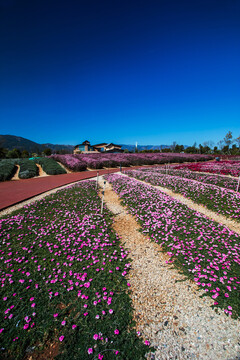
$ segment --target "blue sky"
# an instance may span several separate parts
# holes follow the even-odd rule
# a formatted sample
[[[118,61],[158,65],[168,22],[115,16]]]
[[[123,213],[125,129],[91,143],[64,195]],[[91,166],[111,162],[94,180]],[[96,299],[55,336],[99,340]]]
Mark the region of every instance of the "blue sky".
[[[174,141],[187,145],[211,140],[217,143],[230,129],[235,137],[240,136],[240,2],[236,0],[176,0],[122,1],[76,0],[0,0],[0,134],[18,135],[40,143],[78,144],[87,138],[91,143],[108,142],[127,144],[170,144]]]

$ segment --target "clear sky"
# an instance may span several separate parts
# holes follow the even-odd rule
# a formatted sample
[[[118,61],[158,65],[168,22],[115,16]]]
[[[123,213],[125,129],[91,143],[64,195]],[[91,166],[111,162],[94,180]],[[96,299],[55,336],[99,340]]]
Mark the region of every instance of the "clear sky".
[[[234,137],[240,136],[240,0],[136,0],[0,0],[0,134],[18,135],[40,143],[77,144],[87,139],[92,143],[111,142],[126,144],[170,144],[174,141],[187,145],[212,140],[216,143],[231,129]]]

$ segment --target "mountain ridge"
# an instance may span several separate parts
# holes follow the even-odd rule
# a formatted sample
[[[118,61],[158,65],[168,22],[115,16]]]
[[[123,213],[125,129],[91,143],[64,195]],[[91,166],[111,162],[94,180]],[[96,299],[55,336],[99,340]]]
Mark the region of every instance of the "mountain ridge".
[[[16,148],[22,151],[25,150],[29,152],[34,152],[38,153],[43,151],[44,149],[49,148],[54,152],[59,151],[65,151],[70,153],[74,150],[74,145],[57,144],[53,144],[49,143],[40,144],[28,139],[19,136],[13,135],[0,135],[0,147],[5,148],[8,150],[12,150]],[[170,148],[170,145],[138,145],[137,148],[139,151],[146,150],[158,150],[166,148]],[[122,149],[126,149],[130,151],[135,151],[135,145],[127,144],[120,144]]]

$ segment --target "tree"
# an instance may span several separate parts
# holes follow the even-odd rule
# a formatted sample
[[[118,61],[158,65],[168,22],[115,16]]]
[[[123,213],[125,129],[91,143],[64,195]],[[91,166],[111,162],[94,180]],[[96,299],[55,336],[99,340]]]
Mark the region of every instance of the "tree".
[[[234,140],[237,142],[239,150],[240,150],[240,136]]]
[[[7,149],[6,149],[2,147],[0,147],[0,158],[5,158],[7,153]]]
[[[44,155],[46,156],[50,156],[52,154],[52,150],[49,148],[45,148],[43,151]]]
[[[230,130],[225,136],[223,140],[224,140],[225,144],[229,147],[231,145],[232,141],[232,133]]]
[[[29,158],[29,152],[27,150],[23,150],[21,155],[23,159],[24,158]]]
[[[180,145],[176,144],[175,148],[175,152],[178,153],[180,153],[184,151],[184,145]]]
[[[15,149],[8,151],[7,155],[5,156],[8,158],[19,158],[21,157],[21,153],[20,150],[15,148]]]

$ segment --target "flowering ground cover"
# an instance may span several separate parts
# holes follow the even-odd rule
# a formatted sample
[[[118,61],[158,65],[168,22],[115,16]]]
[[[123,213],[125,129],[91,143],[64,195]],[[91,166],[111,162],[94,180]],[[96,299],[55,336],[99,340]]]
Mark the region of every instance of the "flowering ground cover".
[[[240,316],[240,236],[227,228],[217,223],[212,221],[203,215],[190,209],[176,200],[149,185],[138,182],[134,179],[119,175],[114,174],[105,176],[112,185],[114,190],[120,197],[124,205],[128,207],[129,212],[134,215],[141,225],[141,229],[143,233],[148,234],[151,240],[157,242],[170,257],[169,263],[173,264],[184,274],[195,282],[204,292],[203,296],[210,296],[214,301],[214,307],[219,307],[224,309],[225,313],[236,318]]]
[[[86,170],[86,168],[96,169],[100,169],[104,167],[110,168],[113,167],[118,167],[121,165],[122,167],[144,165],[148,165],[170,163],[181,163],[187,161],[204,161],[212,159],[212,156],[207,155],[191,154],[163,153],[108,153],[110,154],[102,153],[95,153],[91,154],[90,153],[86,154],[79,154],[57,155],[53,155],[50,157],[60,162],[68,168],[73,171],[81,171]]]
[[[190,170],[195,171],[206,172],[225,175],[230,175],[236,177],[240,176],[240,161],[239,161],[229,160],[231,161],[210,162],[202,163],[186,164],[176,165],[175,168],[178,169],[184,169],[188,168]]]
[[[209,209],[217,213],[225,216],[237,221],[240,221],[240,193],[237,193],[231,190],[214,185],[203,183],[198,181],[160,173],[152,171],[145,171],[132,170],[124,172],[128,175],[144,181],[170,189],[177,193],[179,193],[197,203],[205,206]]]
[[[153,173],[158,173],[170,175],[180,177],[186,178],[202,182],[203,183],[211,184],[226,188],[231,190],[236,191],[238,183],[238,179],[231,177],[227,177],[216,174],[208,174],[196,172],[192,171],[187,168],[180,169],[176,169],[171,166],[166,169],[162,168],[162,167],[151,169],[143,169],[144,172],[153,171],[155,172]]]
[[[95,189],[95,183],[86,181],[58,192],[32,204],[0,220],[0,269],[1,284],[0,307],[0,359],[23,359],[26,355],[46,348],[53,343],[59,348],[57,359],[144,359],[144,354],[150,350],[136,334],[132,317],[133,310],[129,294],[129,285],[125,277],[130,266],[127,252],[120,245],[118,237],[112,228],[112,215],[104,208],[104,215],[99,215],[101,202]]]

